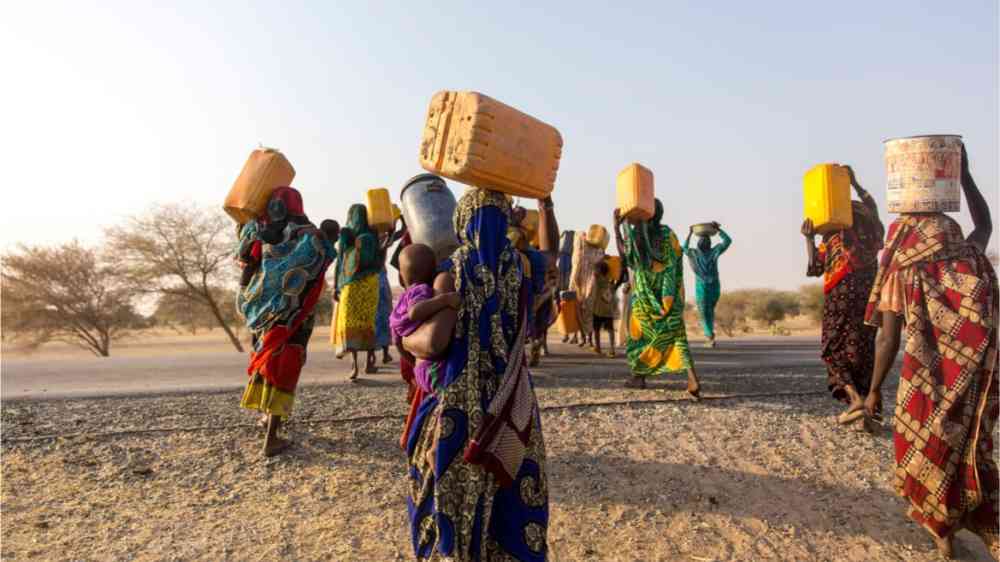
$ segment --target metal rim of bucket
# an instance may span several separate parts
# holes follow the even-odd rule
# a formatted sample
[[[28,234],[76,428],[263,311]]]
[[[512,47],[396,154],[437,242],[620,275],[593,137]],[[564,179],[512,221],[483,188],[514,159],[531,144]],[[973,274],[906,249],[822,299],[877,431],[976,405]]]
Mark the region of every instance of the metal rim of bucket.
[[[961,140],[963,137],[962,135],[954,134],[926,134],[924,135],[915,135],[889,138],[882,141],[883,144],[894,141],[915,139],[922,138],[932,138],[951,137],[955,137]]]
[[[400,201],[402,202],[403,195],[408,188],[415,184],[423,182],[425,180],[431,180],[432,184],[435,180],[440,182],[442,187],[447,188],[447,184],[442,177],[431,173],[421,173],[410,178],[404,185],[400,193]]]

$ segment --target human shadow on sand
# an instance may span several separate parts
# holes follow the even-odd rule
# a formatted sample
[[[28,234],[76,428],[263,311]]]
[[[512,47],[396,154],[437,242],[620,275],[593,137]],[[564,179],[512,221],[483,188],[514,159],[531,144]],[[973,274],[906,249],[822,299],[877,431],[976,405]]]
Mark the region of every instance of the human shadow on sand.
[[[914,546],[932,551],[933,545],[929,535],[906,517],[902,500],[880,489],[861,490],[807,478],[789,478],[768,474],[756,474],[719,466],[710,466],[639,460],[619,456],[570,453],[550,457],[551,500],[556,503],[594,507],[609,510],[609,518],[643,518],[643,512],[656,511],[667,513],[718,513],[741,519],[756,519],[767,523],[770,528],[793,527],[844,538],[847,545],[852,537],[869,536],[901,553]],[[981,545],[974,536],[963,532],[956,542],[956,553],[963,559],[980,559]],[[637,492],[637,482],[647,483]]]

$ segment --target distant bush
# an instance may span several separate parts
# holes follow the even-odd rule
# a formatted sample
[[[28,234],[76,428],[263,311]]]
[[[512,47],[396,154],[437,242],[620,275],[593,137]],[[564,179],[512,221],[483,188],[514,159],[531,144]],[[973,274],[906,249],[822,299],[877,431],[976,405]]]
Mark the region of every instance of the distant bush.
[[[824,293],[822,285],[818,284],[809,284],[802,286],[799,290],[799,298],[801,310],[812,320],[818,324],[822,322],[824,299]]]
[[[751,296],[747,290],[725,292],[721,296],[715,310],[715,326],[728,336],[732,337],[739,332],[745,332],[749,330],[749,325],[747,321]]]
[[[753,301],[750,308],[750,314],[751,318],[770,327],[790,316],[797,316],[800,312],[800,306],[798,294],[789,291],[761,290],[757,297]]]

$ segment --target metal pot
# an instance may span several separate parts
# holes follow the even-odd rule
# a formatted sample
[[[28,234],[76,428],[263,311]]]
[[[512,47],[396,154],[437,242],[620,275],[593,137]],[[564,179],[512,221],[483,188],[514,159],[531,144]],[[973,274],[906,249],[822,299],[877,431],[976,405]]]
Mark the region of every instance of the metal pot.
[[[401,192],[402,215],[413,242],[427,245],[433,250],[439,261],[448,257],[460,244],[454,231],[453,216],[457,203],[454,195],[442,178],[433,174],[420,174],[407,181]]]
[[[699,224],[693,225],[692,229],[694,234],[698,236],[706,236],[710,237],[718,234],[718,230],[713,223],[701,223]]]

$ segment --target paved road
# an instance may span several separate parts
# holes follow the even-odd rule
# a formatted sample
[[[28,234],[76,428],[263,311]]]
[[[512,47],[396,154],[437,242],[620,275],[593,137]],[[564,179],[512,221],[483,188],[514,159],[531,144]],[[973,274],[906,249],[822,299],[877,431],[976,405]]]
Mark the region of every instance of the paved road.
[[[229,390],[242,387],[245,383],[246,356],[232,351],[192,351],[175,356],[163,352],[149,357],[77,358],[69,359],[31,358],[3,359],[0,371],[0,396],[3,400],[68,398]],[[818,338],[802,337],[750,338],[722,341],[717,349],[707,350],[693,343],[696,363],[700,372],[720,371],[751,371],[759,369],[799,369],[812,371],[821,367]],[[316,384],[346,382],[350,363],[336,359],[332,351],[323,344],[312,347],[300,384]],[[610,360],[593,358],[577,349],[553,343],[552,350],[561,355],[546,361],[544,369],[592,365],[596,368],[624,369],[624,359]],[[388,381],[399,380],[396,365],[381,368],[380,374],[365,377]]]

